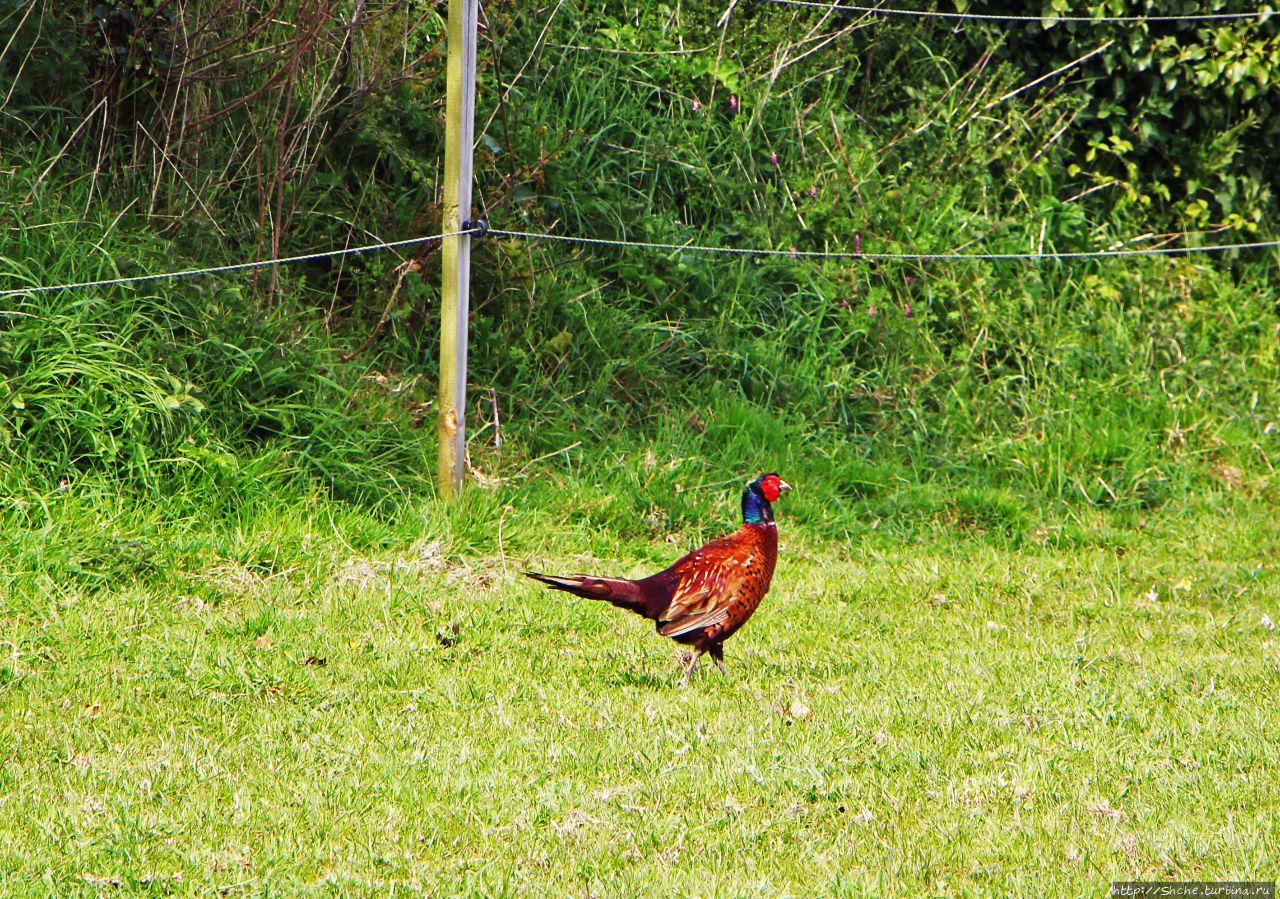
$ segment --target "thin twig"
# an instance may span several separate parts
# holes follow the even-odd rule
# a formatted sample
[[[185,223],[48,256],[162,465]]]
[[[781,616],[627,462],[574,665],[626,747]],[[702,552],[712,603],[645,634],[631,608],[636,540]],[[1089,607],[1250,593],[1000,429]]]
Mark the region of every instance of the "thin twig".
[[[352,351],[340,354],[339,358],[341,362],[346,363],[360,355],[372,345],[389,319],[394,308],[404,279],[409,272],[420,270],[423,260],[413,259],[397,267],[397,279],[390,297],[379,318],[374,328],[359,347]],[[429,259],[430,253],[424,255]]]
[[[1112,39],[1080,57],[1057,68],[989,102],[978,111],[974,113],[959,126],[960,130],[964,128],[977,117],[1003,102],[1017,95],[1075,67],[1106,50],[1116,42]]]
[[[30,202],[35,192],[56,165],[64,156],[72,143],[88,123],[107,102],[107,98],[105,96],[82,121],[76,128],[50,163],[33,184],[23,201],[23,206]]]
[[[222,237],[227,237],[226,233],[219,225],[216,216],[205,204],[199,194],[189,182],[179,167],[165,151],[139,120],[137,126],[161,155],[162,161],[167,162],[173,169],[176,175],[191,192],[195,200],[204,211],[209,221]],[[154,194],[153,196],[153,209],[154,207]]]

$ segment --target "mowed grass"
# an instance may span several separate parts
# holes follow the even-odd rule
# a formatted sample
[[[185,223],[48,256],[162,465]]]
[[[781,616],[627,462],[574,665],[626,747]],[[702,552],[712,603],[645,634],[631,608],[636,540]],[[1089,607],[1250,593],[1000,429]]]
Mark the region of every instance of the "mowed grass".
[[[357,541],[343,521],[314,510],[252,520],[172,576],[82,594],[46,579],[9,579],[0,612],[0,893],[7,895],[861,895],[944,894],[1101,895],[1113,879],[1274,879],[1278,868],[1280,775],[1280,637],[1269,622],[1280,620],[1274,508],[1254,500],[1121,526],[1106,514],[1079,511],[1069,546],[1050,523],[1019,547],[941,527],[919,539],[868,527],[859,539],[839,543],[780,509],[783,555],[772,593],[751,623],[728,644],[729,677],[709,668],[679,689],[675,646],[642,621],[604,605],[550,593],[518,575],[522,567],[640,573],[688,546],[690,534],[630,540],[571,524],[556,532],[552,500],[529,509],[516,489],[492,491],[454,511],[426,505],[420,518]],[[485,528],[497,542],[478,548],[468,536]],[[729,493],[707,499],[708,515],[719,515]]]

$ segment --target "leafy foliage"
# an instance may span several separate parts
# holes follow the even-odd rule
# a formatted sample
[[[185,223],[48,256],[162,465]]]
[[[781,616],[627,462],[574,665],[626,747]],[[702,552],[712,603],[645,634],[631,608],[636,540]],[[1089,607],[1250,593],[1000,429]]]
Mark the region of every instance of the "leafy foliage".
[[[1250,234],[1276,213],[1280,170],[1270,150],[1280,138],[1280,114],[1273,77],[1280,65],[1280,25],[1270,4],[1244,4],[1230,0],[1145,0],[1141,2],[1044,0],[1041,24],[1025,28],[980,24],[967,29],[974,53],[1022,61],[1028,75],[1066,65],[1096,48],[1101,50],[1070,77],[1086,101],[1073,125],[1071,173],[1093,186],[1116,185],[1122,198],[1107,205],[1120,210],[1131,204],[1153,212],[1164,230],[1222,230]],[[1259,14],[1236,19],[1104,24],[1058,20],[1062,17],[1152,16],[1179,17],[1232,12]],[[958,3],[956,7],[974,12],[1027,14],[1027,6],[1002,2]]]

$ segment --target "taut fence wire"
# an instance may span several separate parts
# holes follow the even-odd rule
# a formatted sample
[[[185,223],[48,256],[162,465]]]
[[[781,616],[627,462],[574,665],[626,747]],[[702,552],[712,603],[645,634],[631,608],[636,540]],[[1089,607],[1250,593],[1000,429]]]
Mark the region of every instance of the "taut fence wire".
[[[42,285],[0,290],[0,299],[51,292],[110,287],[162,280],[196,277],[379,251],[439,241],[448,237],[469,234],[478,238],[486,236],[535,241],[548,241],[627,250],[631,249],[682,252],[745,257],[916,262],[955,261],[1008,261],[1041,262],[1152,256],[1178,256],[1280,248],[1280,240],[1170,247],[1121,248],[1075,251],[971,252],[885,252],[850,250],[808,250],[796,248],[781,249],[715,246],[689,243],[664,243],[492,228],[480,221],[463,230],[334,250],[325,250],[278,258],[175,271],[61,284]],[[24,315],[15,311],[0,311],[0,316]]]
[[[818,0],[761,0],[773,4],[841,12],[852,12],[870,16],[928,18],[968,21],[1019,23],[1038,23],[1048,26],[1058,23],[1111,24],[1173,23],[1215,21],[1237,21],[1249,19],[1267,20],[1278,13],[1268,10],[1247,12],[1193,13],[1181,15],[1150,15],[1112,16],[984,14],[955,11],[909,9],[880,6],[867,6],[822,2]]]

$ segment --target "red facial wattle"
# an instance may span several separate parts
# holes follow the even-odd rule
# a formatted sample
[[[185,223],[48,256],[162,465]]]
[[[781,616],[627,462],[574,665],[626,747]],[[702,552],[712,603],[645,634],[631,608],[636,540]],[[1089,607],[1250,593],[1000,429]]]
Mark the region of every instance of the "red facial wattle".
[[[772,503],[777,501],[783,491],[791,488],[777,475],[775,474],[769,474],[763,478],[760,484],[760,491],[767,502]]]

